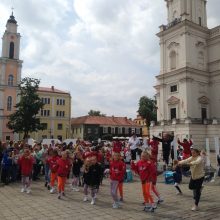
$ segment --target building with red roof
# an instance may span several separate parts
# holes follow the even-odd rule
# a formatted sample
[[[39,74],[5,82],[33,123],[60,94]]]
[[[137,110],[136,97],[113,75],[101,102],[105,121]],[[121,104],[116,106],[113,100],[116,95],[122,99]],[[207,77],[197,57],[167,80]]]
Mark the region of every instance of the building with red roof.
[[[126,117],[104,116],[81,116],[83,117],[72,118],[71,121],[71,126],[72,134],[74,138],[80,138],[86,140],[96,140],[100,138],[103,139],[110,139],[113,137],[127,137],[131,136],[131,132],[134,131],[136,132],[137,136],[142,136],[142,127],[136,123],[131,119],[129,119]]]

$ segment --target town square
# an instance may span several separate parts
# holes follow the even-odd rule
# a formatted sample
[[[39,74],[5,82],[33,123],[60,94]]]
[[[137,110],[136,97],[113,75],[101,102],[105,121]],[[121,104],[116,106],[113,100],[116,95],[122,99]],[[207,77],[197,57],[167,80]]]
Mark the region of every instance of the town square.
[[[63,219],[174,219],[201,219],[214,220],[220,219],[220,43],[220,31],[219,0],[55,0],[0,0],[0,33],[2,37],[0,59],[0,220]]]

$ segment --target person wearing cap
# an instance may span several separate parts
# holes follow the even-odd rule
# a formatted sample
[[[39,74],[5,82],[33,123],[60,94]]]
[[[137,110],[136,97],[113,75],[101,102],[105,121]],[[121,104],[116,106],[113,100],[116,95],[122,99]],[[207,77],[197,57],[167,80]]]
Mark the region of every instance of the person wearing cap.
[[[140,144],[140,142],[136,135],[134,131],[132,131],[132,136],[129,138],[128,145],[131,152],[131,158],[132,160],[136,160],[136,155],[138,151],[138,148]]]
[[[192,156],[187,159],[183,160],[178,162],[178,165],[183,165],[185,164],[190,166],[191,176],[191,178],[189,184],[189,189],[192,190],[193,190],[193,194],[195,202],[195,203],[191,210],[193,211],[197,211],[198,209],[198,205],[200,200],[201,194],[202,185],[204,180],[205,173],[204,170],[203,160],[201,156],[200,155],[200,151],[198,148],[194,147],[192,149],[191,147],[191,152]]]

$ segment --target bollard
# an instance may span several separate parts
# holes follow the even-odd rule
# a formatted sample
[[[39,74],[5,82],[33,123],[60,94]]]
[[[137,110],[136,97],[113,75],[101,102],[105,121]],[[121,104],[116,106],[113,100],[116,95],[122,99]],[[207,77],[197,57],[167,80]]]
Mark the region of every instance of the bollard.
[[[210,159],[210,151],[209,138],[206,138],[206,156],[207,154],[206,166],[209,167],[211,166]]]
[[[177,150],[177,139],[178,138],[174,137],[173,144],[174,156],[174,160],[177,160],[178,159]]]

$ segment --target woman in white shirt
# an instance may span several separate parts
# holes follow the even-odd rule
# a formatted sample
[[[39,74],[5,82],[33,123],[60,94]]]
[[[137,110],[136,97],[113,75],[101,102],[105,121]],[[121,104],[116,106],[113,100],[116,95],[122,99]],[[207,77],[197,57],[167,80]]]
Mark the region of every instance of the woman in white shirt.
[[[181,165],[186,164],[190,166],[191,176],[191,178],[189,184],[189,189],[192,190],[193,190],[194,200],[195,200],[195,204],[192,208],[192,211],[197,211],[198,209],[198,205],[200,200],[201,194],[202,185],[204,180],[204,176],[205,176],[203,160],[201,156],[200,155],[200,150],[195,148],[192,148],[191,150],[192,156],[189,158],[185,160],[180,161],[178,164]]]

